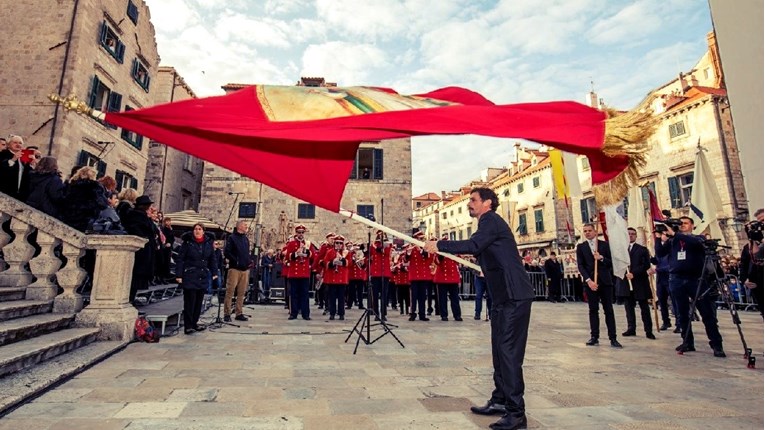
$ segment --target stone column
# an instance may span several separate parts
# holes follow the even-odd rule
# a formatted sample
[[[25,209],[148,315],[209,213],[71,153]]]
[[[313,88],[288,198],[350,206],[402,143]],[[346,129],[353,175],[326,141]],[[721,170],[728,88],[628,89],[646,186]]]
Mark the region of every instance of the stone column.
[[[65,267],[56,273],[56,277],[59,285],[63,288],[64,292],[54,298],[53,312],[58,313],[75,313],[82,309],[83,305],[82,296],[75,291],[82,283],[86,276],[86,271],[79,266],[79,260],[84,253],[84,249],[66,242],[63,245],[62,255],[66,258],[67,262]]]
[[[29,262],[31,272],[37,277],[36,281],[27,287],[25,298],[33,300],[52,300],[58,295],[58,286],[52,281],[53,277],[62,265],[62,261],[55,255],[54,250],[56,246],[60,241],[51,235],[43,231],[38,229],[37,242],[41,249],[40,254]]]
[[[5,261],[9,266],[8,270],[0,272],[0,284],[12,287],[24,287],[30,284],[33,279],[33,275],[25,267],[34,253],[34,248],[28,243],[28,237],[32,230],[30,225],[16,218],[12,218],[10,228],[15,235],[14,241],[2,248],[4,255]]]
[[[129,296],[135,252],[144,246],[146,239],[133,236],[103,235],[87,235],[87,248],[97,250],[93,285],[89,305],[77,314],[75,321],[75,326],[84,327],[101,327],[98,340],[118,340],[127,341],[133,338],[133,328],[138,312],[129,301]]]

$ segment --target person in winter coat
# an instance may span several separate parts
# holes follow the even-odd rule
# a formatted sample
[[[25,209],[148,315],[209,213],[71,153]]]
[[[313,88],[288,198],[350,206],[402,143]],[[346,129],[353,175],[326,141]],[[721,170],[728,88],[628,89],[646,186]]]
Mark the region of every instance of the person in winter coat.
[[[0,151],[0,191],[23,202],[25,201],[29,190],[29,176],[31,168],[24,159],[23,140],[20,136],[12,135],[8,140],[6,149]]]
[[[65,187],[59,171],[56,158],[48,156],[41,159],[38,163],[35,170],[30,174],[30,193],[26,201],[27,204],[51,216],[58,218],[60,217],[60,208],[64,200]]]
[[[124,217],[120,217],[126,231],[130,234],[148,239],[148,241],[141,250],[136,251],[134,265],[132,275],[132,280],[130,294],[130,303],[134,300],[138,290],[148,289],[149,283],[154,275],[154,270],[155,254],[157,247],[157,239],[155,233],[155,228],[153,222],[148,215],[148,211],[153,203],[148,196],[141,196],[136,199],[135,208],[129,210]]]
[[[91,167],[86,166],[77,171],[70,181],[66,191],[64,204],[61,210],[61,220],[70,226],[83,232],[96,220],[102,210],[108,207],[107,197],[104,189],[102,185],[96,181],[96,171]]]
[[[119,202],[116,208],[117,213],[120,218],[124,221],[126,215],[135,205],[138,194],[136,190],[132,188],[125,188],[118,194]]]
[[[206,326],[198,324],[205,293],[208,285],[208,279],[211,273],[214,280],[218,278],[217,273],[218,268],[213,244],[214,240],[213,236],[205,234],[203,224],[195,224],[191,233],[185,233],[182,237],[183,242],[180,248],[176,264],[176,280],[182,286],[184,299],[184,333],[188,335],[198,331],[206,330]]]

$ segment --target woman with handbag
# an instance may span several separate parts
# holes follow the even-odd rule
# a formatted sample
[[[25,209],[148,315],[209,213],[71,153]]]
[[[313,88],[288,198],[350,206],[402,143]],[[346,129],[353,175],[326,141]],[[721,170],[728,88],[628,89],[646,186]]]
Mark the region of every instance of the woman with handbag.
[[[203,225],[198,223],[193,226],[193,231],[182,236],[183,241],[176,262],[176,279],[183,289],[184,301],[184,333],[188,335],[198,331],[206,330],[206,326],[198,324],[204,297],[208,283],[208,277],[213,274],[212,278],[217,279],[217,260],[214,256],[213,236],[205,234]]]

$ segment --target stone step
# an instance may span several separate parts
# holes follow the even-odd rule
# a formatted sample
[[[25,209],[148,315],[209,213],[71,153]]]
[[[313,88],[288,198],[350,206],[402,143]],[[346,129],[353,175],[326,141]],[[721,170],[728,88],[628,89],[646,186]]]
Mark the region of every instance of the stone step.
[[[2,321],[39,314],[47,313],[51,310],[53,305],[52,301],[15,300],[14,301],[0,302],[0,321]]]
[[[111,341],[99,341],[80,347],[75,350],[58,356],[16,373],[0,378],[0,384],[3,388],[0,398],[0,418],[23,403],[36,397],[53,387],[84,371],[90,367],[124,348],[127,342]]]
[[[32,366],[38,363],[95,341],[99,328],[74,328],[59,331],[3,346],[0,350],[0,377]]]
[[[45,334],[69,327],[75,316],[74,314],[47,313],[4,321],[0,321],[0,346]]]
[[[25,298],[26,287],[0,287],[0,302],[10,301],[15,300],[21,300]]]

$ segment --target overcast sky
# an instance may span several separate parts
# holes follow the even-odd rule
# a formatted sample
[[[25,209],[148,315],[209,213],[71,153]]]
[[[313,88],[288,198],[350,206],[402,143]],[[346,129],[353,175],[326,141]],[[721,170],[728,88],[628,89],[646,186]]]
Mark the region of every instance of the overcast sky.
[[[676,77],[679,72],[689,70],[706,51],[706,35],[712,28],[707,0],[255,0],[146,0],[155,28],[162,65],[175,67],[199,97],[222,94],[221,85],[229,83],[292,85],[302,76],[320,76],[341,86],[369,85],[390,87],[403,94],[420,93],[455,84],[477,91],[498,104],[560,100],[584,101],[592,81],[599,96],[610,106],[625,110],[635,106],[649,91]],[[424,137],[412,139],[413,195],[455,189],[478,176],[482,168],[507,166],[513,141],[464,136],[460,137]]]

